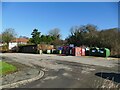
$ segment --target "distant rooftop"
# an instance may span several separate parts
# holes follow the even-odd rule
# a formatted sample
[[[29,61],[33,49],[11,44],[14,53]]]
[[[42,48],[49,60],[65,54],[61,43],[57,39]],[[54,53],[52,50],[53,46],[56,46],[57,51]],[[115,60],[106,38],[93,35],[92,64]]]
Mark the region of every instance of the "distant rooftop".
[[[13,42],[22,42],[26,43],[30,40],[29,39],[23,38],[17,38],[10,41]]]

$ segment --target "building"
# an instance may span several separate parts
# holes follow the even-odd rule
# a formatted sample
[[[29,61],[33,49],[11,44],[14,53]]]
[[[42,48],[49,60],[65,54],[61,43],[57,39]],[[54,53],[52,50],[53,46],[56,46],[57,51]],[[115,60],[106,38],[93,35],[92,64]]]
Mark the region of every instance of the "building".
[[[18,46],[18,44],[28,44],[26,43],[30,40],[26,38],[17,38],[10,41],[12,42],[9,42],[9,50],[11,50],[13,48]]]
[[[26,38],[17,38],[15,39],[14,39],[10,42],[15,43],[16,42],[18,44],[28,44],[26,43],[30,40]]]

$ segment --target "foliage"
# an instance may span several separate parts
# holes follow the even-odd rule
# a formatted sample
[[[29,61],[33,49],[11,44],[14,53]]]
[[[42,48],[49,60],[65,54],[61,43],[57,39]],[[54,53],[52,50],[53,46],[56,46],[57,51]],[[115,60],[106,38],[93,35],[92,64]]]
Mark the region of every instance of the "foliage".
[[[2,41],[8,44],[12,39],[14,39],[17,34],[16,34],[14,29],[10,28],[6,29],[6,30],[2,32]]]
[[[99,43],[98,46],[100,47],[101,46],[101,47],[107,47],[108,48],[111,49],[111,53],[112,55],[116,55],[119,54],[120,55],[119,51],[120,51],[120,47],[119,47],[120,46],[120,39],[118,38],[118,35],[120,35],[120,32],[119,33],[117,28],[109,29],[108,30],[103,30],[99,32]],[[119,51],[118,50],[119,50]]]
[[[101,47],[105,48],[105,47],[110,49],[111,50],[111,54],[113,55],[117,55],[119,54],[120,56],[120,53],[118,53],[120,50],[120,39],[118,37],[120,34],[120,33],[117,28],[108,29],[104,30],[101,30],[101,31],[97,29],[98,28],[94,25],[93,25],[87,24],[89,25],[84,25],[79,27],[79,26],[72,27],[70,32],[72,33],[66,38],[67,42],[67,43],[72,44],[74,44],[76,46],[81,46],[83,45],[91,47]]]
[[[57,39],[60,39],[61,35],[60,33],[60,29],[56,28],[53,29],[49,31],[49,35],[52,36]]]
[[[29,39],[29,43],[40,44],[51,44],[55,46],[60,45],[63,43],[63,40],[60,39],[61,34],[60,36],[60,30],[57,28],[50,30],[48,35],[39,35],[42,33],[37,31],[39,30],[35,29],[34,29],[31,35],[32,35],[32,38]]]
[[[40,39],[42,44],[51,44],[55,46],[60,45],[62,45],[63,41],[59,39],[55,39],[57,38],[55,36],[45,35],[41,35]]]
[[[53,29],[49,31],[49,35],[51,36],[52,40],[51,45],[52,43],[55,47],[63,44],[64,43],[63,40],[60,39],[61,35],[60,33],[60,29],[56,28]]]
[[[32,33],[31,32],[32,38],[30,38],[30,42],[35,44],[39,44],[40,42],[40,36],[41,32],[38,32],[38,29],[34,29]]]
[[[2,42],[2,35],[0,33],[0,42]]]
[[[46,44],[51,44],[51,43],[54,39],[49,35],[41,35],[40,39],[41,41],[41,43]]]
[[[0,52],[6,52],[10,49],[8,49],[8,45],[2,45],[4,46],[0,46]]]
[[[71,43],[74,44],[76,46],[86,45],[89,46],[94,46],[96,42],[95,42],[97,35],[97,31],[96,26],[92,25],[85,25],[87,26],[84,25],[79,27],[78,26],[72,27],[71,30],[71,36],[70,34],[68,38],[66,38],[66,39],[70,45]]]

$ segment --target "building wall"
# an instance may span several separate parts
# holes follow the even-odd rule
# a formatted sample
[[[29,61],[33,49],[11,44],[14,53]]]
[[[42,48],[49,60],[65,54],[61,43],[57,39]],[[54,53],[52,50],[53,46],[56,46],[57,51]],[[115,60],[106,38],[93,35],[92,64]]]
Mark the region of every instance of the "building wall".
[[[18,45],[17,42],[10,42],[9,45],[9,50],[10,50]]]

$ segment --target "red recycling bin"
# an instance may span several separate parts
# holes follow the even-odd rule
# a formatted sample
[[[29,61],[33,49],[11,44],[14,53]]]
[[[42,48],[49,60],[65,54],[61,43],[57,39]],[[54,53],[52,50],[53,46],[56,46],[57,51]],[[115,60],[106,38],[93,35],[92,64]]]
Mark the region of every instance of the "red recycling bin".
[[[81,50],[82,53],[81,56],[85,56],[85,49],[83,47]]]
[[[72,49],[72,55],[75,56],[85,56],[85,49],[80,47],[75,47],[73,48]]]

